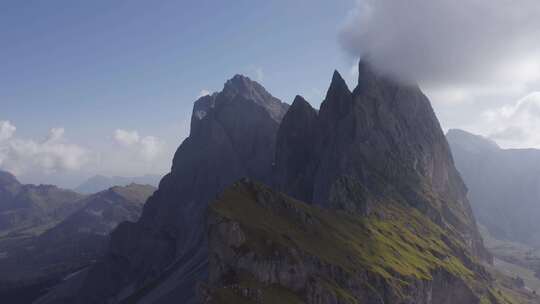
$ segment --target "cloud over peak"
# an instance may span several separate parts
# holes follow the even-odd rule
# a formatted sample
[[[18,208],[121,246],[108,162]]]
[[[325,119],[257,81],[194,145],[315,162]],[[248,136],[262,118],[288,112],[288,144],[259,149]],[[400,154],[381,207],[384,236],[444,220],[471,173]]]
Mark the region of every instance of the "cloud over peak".
[[[387,0],[359,0],[356,7],[342,31],[340,39],[343,46],[353,55],[367,58],[380,70],[407,80],[413,80],[433,86],[448,86],[481,85],[506,82],[511,83],[527,83],[540,79],[540,17],[540,2],[536,0],[509,1],[505,0],[473,0],[469,1],[439,0],[428,1],[422,0],[399,1]]]

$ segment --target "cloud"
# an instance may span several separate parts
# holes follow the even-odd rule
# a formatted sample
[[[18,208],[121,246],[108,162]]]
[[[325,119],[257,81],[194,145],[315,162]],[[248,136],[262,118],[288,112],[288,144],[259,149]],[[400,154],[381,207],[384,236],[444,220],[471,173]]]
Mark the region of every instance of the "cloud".
[[[245,70],[246,73],[253,79],[259,82],[261,82],[264,80],[265,74],[264,70],[262,67],[255,65],[249,65]]]
[[[30,171],[45,173],[51,173],[61,171],[78,170],[90,160],[90,153],[84,148],[75,144],[68,143],[64,137],[65,130],[62,128],[57,128],[51,129],[47,138],[43,141],[38,141],[30,139],[23,139],[14,137],[17,128],[7,121],[0,121],[0,167],[17,175],[26,173]]]
[[[130,149],[135,155],[144,160],[149,162],[154,160],[158,157],[164,152],[165,148],[165,143],[160,139],[156,137],[152,136],[147,136],[141,137],[137,131],[129,131],[121,129],[117,129],[114,133],[114,138],[117,143],[125,147]]]
[[[485,111],[481,116],[482,120],[478,126],[483,129],[485,134],[489,137],[497,141],[501,146],[509,148],[527,148],[531,147],[540,148],[540,92],[536,92],[530,94],[514,103],[510,104],[494,109]]]
[[[530,83],[540,80],[540,35],[540,1],[534,0],[509,1],[505,0],[473,0],[469,1],[439,0],[428,1],[422,0],[399,1],[391,0],[358,0],[340,35],[340,41],[344,48],[354,56],[367,58],[376,68],[385,73],[389,73],[402,79],[417,81],[427,87],[457,88],[474,90],[486,86],[523,87]]]
[[[137,131],[128,131],[120,129],[116,129],[114,133],[114,139],[120,144],[126,146],[131,146],[139,142],[140,141],[140,137]]]
[[[257,81],[259,81],[259,82],[263,81],[264,77],[264,72],[262,68],[260,67],[256,67],[255,69],[255,73]]]
[[[209,90],[205,89],[203,89],[203,91],[202,89],[197,97],[198,98],[199,98],[210,95],[212,93]]]
[[[13,125],[8,121],[0,121],[0,142],[6,141],[12,137],[16,130],[16,127]]]

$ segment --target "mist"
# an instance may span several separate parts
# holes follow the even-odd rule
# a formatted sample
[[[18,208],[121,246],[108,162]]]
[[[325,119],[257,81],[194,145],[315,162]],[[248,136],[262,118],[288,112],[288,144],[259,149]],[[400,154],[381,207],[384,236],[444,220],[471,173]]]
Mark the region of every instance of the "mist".
[[[420,0],[404,1],[380,0],[359,0],[355,9],[350,15],[340,35],[341,46],[352,56],[366,58],[382,72],[390,74],[404,80],[420,82],[428,86],[490,85],[501,82],[530,82],[540,78],[540,41],[539,37],[540,19],[540,2],[533,0],[507,1],[503,0],[484,0],[462,1],[445,0],[427,1]]]

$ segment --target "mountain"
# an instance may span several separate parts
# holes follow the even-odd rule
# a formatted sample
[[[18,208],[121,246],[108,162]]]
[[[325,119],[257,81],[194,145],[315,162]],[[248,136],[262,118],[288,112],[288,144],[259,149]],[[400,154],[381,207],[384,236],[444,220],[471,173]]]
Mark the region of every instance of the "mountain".
[[[334,74],[329,90],[318,114],[314,118],[314,110],[299,98],[295,101],[304,104],[297,107],[293,105],[285,117],[279,133],[286,138],[292,135],[305,133],[304,138],[310,138],[311,143],[277,139],[286,145],[277,147],[276,162],[277,171],[283,171],[296,165],[305,169],[285,176],[276,189],[292,194],[297,199],[325,207],[335,207],[368,215],[372,206],[379,200],[378,195],[391,186],[403,196],[405,201],[426,214],[443,227],[452,226],[460,232],[464,241],[469,244],[471,252],[480,257],[489,259],[483,247],[472,212],[466,197],[466,189],[454,165],[448,144],[428,100],[417,86],[400,84],[377,74],[365,63],[361,63],[359,69],[359,85],[352,93],[338,72]],[[305,125],[298,124],[302,115],[310,117]],[[311,147],[309,155],[297,149],[303,146]],[[300,182],[306,190],[300,191],[294,187]],[[426,193],[436,198],[435,202]]]
[[[271,95],[260,85],[243,76],[237,75],[226,83],[221,92],[200,98],[194,105],[190,134],[175,153],[171,172],[163,178],[157,191],[147,202],[141,219],[136,223],[122,223],[112,234],[108,256],[94,267],[75,278],[60,290],[48,296],[43,302],[59,302],[102,303],[109,299],[116,301],[144,298],[151,302],[171,299],[183,303],[192,303],[196,298],[195,292],[197,282],[207,278],[207,252],[205,226],[206,210],[209,202],[228,186],[243,177],[248,176],[264,182],[270,182],[274,157],[275,143],[280,121],[289,107]],[[83,281],[82,287],[76,285]]]
[[[101,175],[97,175],[90,178],[74,189],[77,193],[89,194],[96,193],[110,188],[116,186],[126,186],[133,183],[143,185],[149,185],[157,187],[161,178],[161,175],[147,175],[135,177],[126,177],[116,176],[108,177]]]
[[[511,303],[512,286],[501,285],[483,265],[489,265],[491,257],[484,247],[466,195],[466,188],[454,165],[448,144],[428,100],[416,85],[401,84],[375,72],[367,62],[360,62],[358,87],[351,92],[339,73],[335,72],[325,100],[317,112],[299,95],[290,107],[272,96],[261,86],[245,77],[238,75],[227,81],[222,91],[199,99],[194,105],[190,135],[177,150],[170,173],[161,180],[158,191],[148,200],[138,223],[121,223],[112,233],[108,251],[102,260],[67,280],[36,303],[359,303],[448,304]]]
[[[8,235],[12,236],[30,234],[38,234],[52,225],[64,219],[81,207],[80,200],[83,196],[72,191],[61,189],[55,186],[49,185],[22,185],[14,176],[7,172],[0,171],[0,236],[4,237]]]
[[[465,244],[447,233],[437,225],[402,201],[393,201],[392,193],[375,207],[370,217],[357,217],[343,211],[322,209],[298,201],[262,185],[249,181],[243,181],[229,188],[212,206],[209,220],[210,248],[210,287],[203,291],[203,303],[412,303],[416,304],[431,303],[443,304],[468,303],[512,303],[503,296],[490,288],[492,279],[479,263],[468,254]]]
[[[536,232],[540,231],[540,193],[538,185],[540,185],[540,150],[532,149],[502,149],[491,140],[460,130],[449,130],[447,136],[455,158],[457,167],[469,188],[469,197],[479,222],[487,228],[492,236],[498,239],[517,241],[533,247],[540,247],[540,235]]]
[[[145,202],[155,190],[153,186],[132,184],[124,187],[114,187],[82,199],[79,203],[82,207],[59,223],[39,236],[5,243],[1,245],[3,254],[0,260],[0,297],[5,300],[9,299],[11,303],[25,303],[25,298],[21,298],[22,294],[33,293],[27,291],[46,284],[53,284],[68,274],[79,270],[87,266],[102,256],[106,249],[110,232],[121,222],[138,220]]]
[[[302,97],[297,97],[281,124],[277,139],[275,188],[283,193],[249,181],[239,183],[229,189],[211,206],[209,223],[210,269],[209,285],[203,292],[203,303],[275,303],[277,299],[286,299],[288,303],[511,303],[496,287],[482,263],[490,263],[491,257],[484,247],[466,193],[466,188],[454,165],[448,144],[428,100],[417,86],[400,84],[375,72],[365,61],[359,66],[359,86],[351,92],[338,72],[334,73],[330,87],[318,113]]]
[[[459,130],[449,130],[447,136],[455,158],[457,167],[469,188],[469,197],[479,222],[487,228],[492,236],[498,239],[516,241],[535,247],[540,247],[540,237],[537,232],[540,231],[540,193],[538,186],[540,182],[540,150],[532,149],[502,149],[491,140]]]

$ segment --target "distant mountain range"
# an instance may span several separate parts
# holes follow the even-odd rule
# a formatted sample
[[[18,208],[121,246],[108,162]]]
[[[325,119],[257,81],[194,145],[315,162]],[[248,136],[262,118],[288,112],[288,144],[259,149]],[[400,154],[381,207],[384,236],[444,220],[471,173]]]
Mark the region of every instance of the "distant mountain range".
[[[116,186],[95,194],[84,196],[69,190],[60,189],[54,186],[21,185],[11,174],[0,171],[0,199],[2,227],[0,239],[0,298],[8,304],[29,303],[50,286],[58,283],[65,276],[86,267],[101,257],[106,250],[110,232],[121,222],[138,220],[145,202],[155,190],[154,186],[132,184],[125,186]]]
[[[492,140],[460,130],[449,130],[447,137],[451,147],[457,167],[466,183],[469,189],[469,198],[476,216],[480,223],[486,227],[492,236],[500,239],[523,243],[535,248],[540,247],[540,198],[540,150],[534,149],[502,149]]]
[[[261,85],[239,74],[227,81],[222,91],[201,98],[194,103],[190,134],[175,153],[171,171],[163,177],[156,192],[148,200],[139,221],[121,223],[111,234],[107,251],[97,262],[71,276],[38,300],[37,304],[76,303],[81,304],[130,303],[197,303],[212,304],[245,303],[270,304],[274,303],[475,304],[539,303],[538,297],[525,289],[521,283],[495,271],[490,265],[492,258],[485,248],[467,197],[467,189],[454,164],[448,143],[428,100],[417,85],[403,84],[376,72],[368,62],[360,62],[358,87],[351,91],[339,73],[335,71],[325,99],[318,111],[299,95],[290,106],[273,97]]]
[[[149,185],[157,187],[161,178],[161,175],[147,175],[135,177],[127,177],[115,176],[109,177],[101,175],[97,175],[90,178],[86,181],[81,184],[74,189],[77,193],[88,194],[99,192],[110,188],[116,186],[125,186],[133,183],[143,185]]]
[[[50,225],[61,221],[82,207],[82,195],[70,190],[61,189],[55,186],[49,185],[22,185],[14,176],[7,172],[0,171],[0,236],[15,235],[37,234],[50,227]]]

